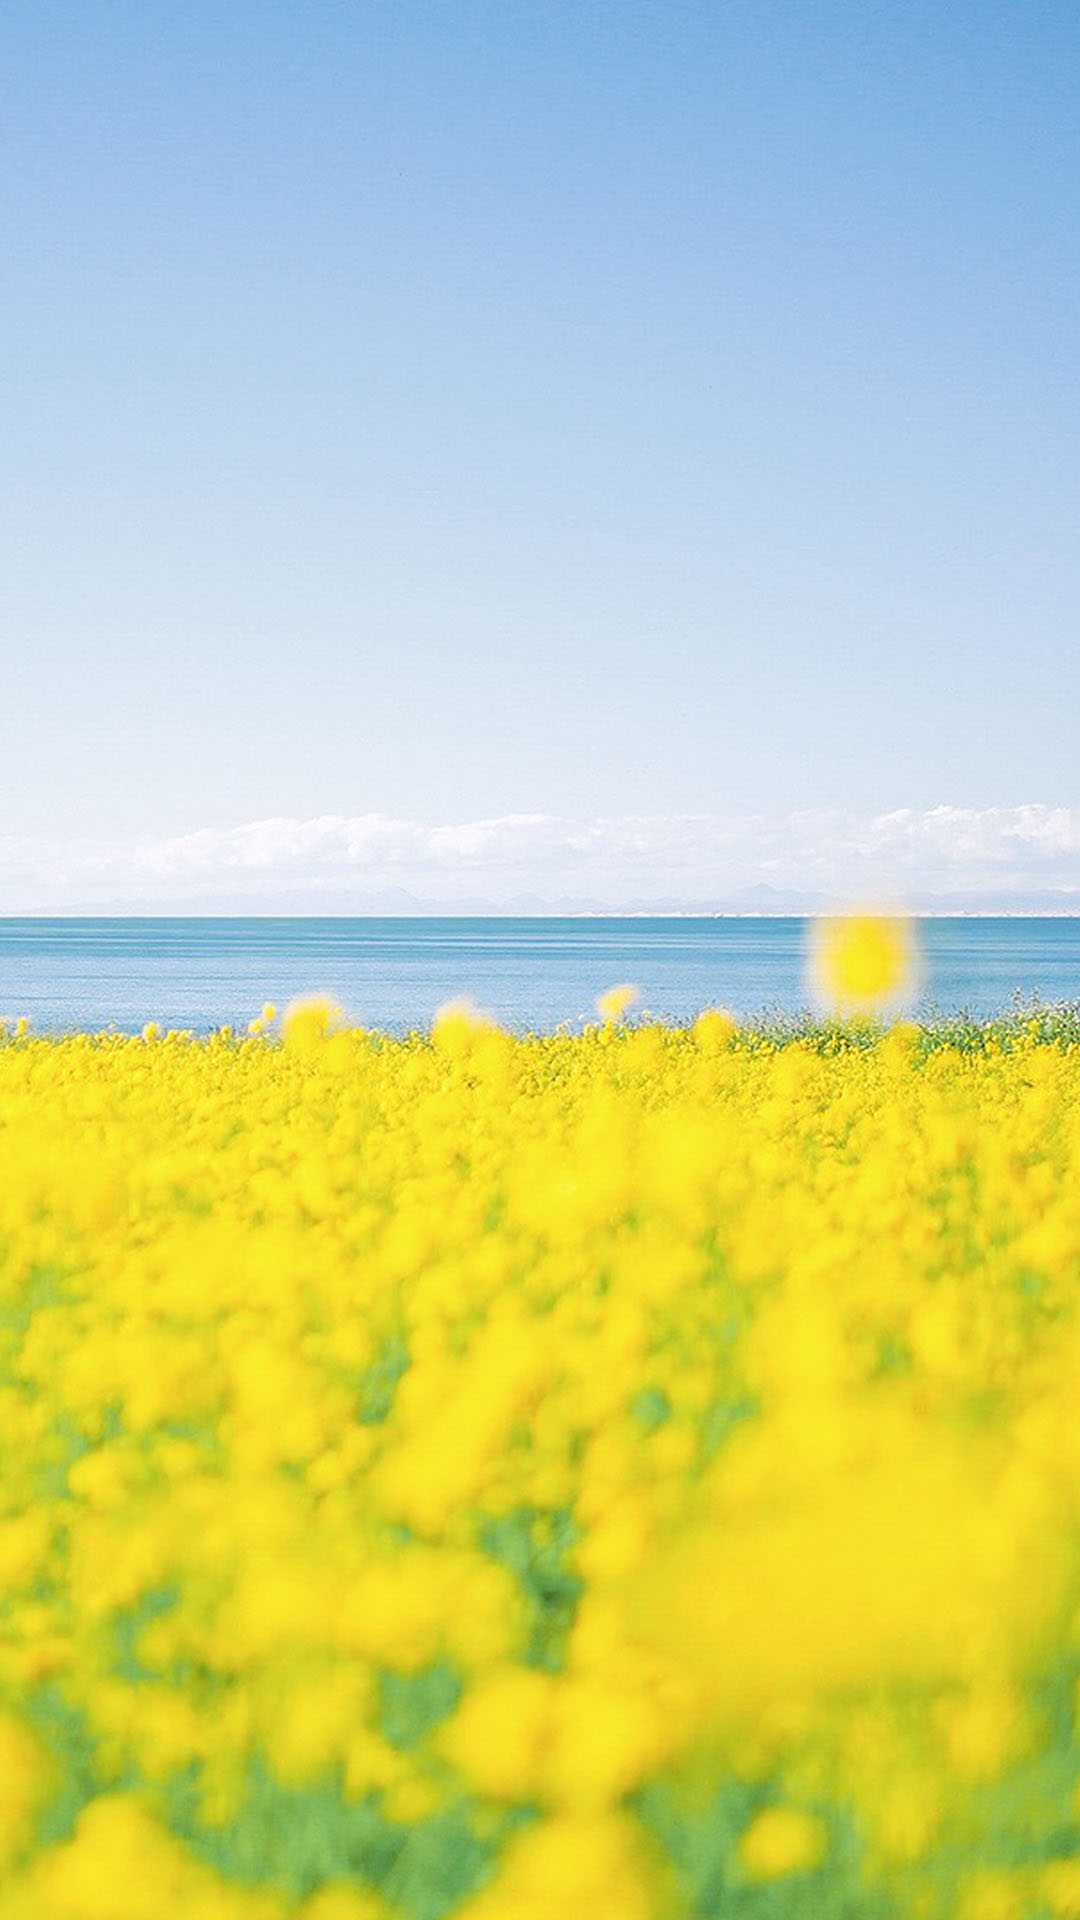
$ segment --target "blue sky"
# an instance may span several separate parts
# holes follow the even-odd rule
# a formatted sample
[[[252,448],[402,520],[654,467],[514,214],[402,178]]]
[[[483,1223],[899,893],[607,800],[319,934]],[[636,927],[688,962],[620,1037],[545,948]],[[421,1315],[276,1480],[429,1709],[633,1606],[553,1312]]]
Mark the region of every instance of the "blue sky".
[[[22,849],[158,841],[268,821],[383,818],[433,827],[527,815],[581,822],[890,816],[1074,807],[1080,672],[1078,277],[1080,13],[1071,3],[661,0],[415,0],[211,5],[41,0],[0,20],[0,385],[0,638],[8,723],[0,773],[0,838]]]

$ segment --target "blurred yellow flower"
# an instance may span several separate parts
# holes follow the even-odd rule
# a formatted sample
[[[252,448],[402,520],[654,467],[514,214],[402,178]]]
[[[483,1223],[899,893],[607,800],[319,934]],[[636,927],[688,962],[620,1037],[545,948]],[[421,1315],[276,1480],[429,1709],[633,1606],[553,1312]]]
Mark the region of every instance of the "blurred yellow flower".
[[[639,991],[634,985],[624,983],[612,987],[599,996],[595,1003],[596,1011],[604,1023],[616,1023],[639,998]]]
[[[911,924],[904,916],[855,914],[815,922],[810,937],[810,981],[819,1005],[841,1013],[881,1011],[904,1002],[918,985],[917,949]]]
[[[736,1033],[736,1024],[732,1015],[724,1009],[709,1008],[703,1011],[694,1021],[691,1031],[696,1044],[704,1053],[719,1053],[728,1047]]]
[[[441,1053],[454,1058],[461,1058],[472,1051],[478,1037],[497,1032],[496,1023],[466,996],[443,1004],[437,1010],[432,1024],[431,1035],[433,1044]]]
[[[341,1008],[329,996],[311,996],[293,1000],[286,1009],[282,1019],[282,1033],[286,1049],[295,1052],[307,1052],[318,1047],[340,1024],[343,1017]]]
[[[804,1872],[819,1866],[826,1852],[827,1836],[822,1822],[813,1816],[791,1807],[770,1807],[759,1813],[741,1837],[738,1851],[741,1864],[748,1878],[755,1880],[772,1879],[795,1872]]]

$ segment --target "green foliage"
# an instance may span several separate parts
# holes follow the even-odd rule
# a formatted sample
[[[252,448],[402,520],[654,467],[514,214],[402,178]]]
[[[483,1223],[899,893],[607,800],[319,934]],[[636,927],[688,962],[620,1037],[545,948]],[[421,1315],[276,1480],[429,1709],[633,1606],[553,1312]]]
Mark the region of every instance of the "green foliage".
[[[401,1334],[394,1334],[386,1342],[374,1360],[362,1375],[357,1388],[356,1418],[363,1425],[380,1424],[388,1418],[392,1409],[398,1384],[410,1366],[410,1358],[406,1342]]]
[[[378,1677],[379,1711],[379,1728],[388,1743],[399,1750],[408,1750],[416,1746],[431,1730],[452,1713],[460,1700],[463,1689],[460,1675],[451,1663],[445,1659],[437,1661],[415,1673],[405,1673],[383,1668]]]
[[[572,1516],[564,1509],[549,1511],[520,1507],[507,1515],[483,1520],[479,1530],[479,1544],[485,1552],[511,1572],[518,1581],[528,1609],[527,1642],[524,1655],[526,1663],[555,1673],[563,1664],[565,1640],[572,1625],[583,1586],[581,1578],[564,1563],[578,1536]]]
[[[228,1879],[245,1884],[272,1887],[292,1899],[300,1899],[326,1884],[343,1881],[375,1889],[408,1920],[442,1920],[485,1878],[502,1833],[481,1841],[466,1801],[445,1804],[428,1818],[407,1826],[386,1816],[380,1794],[348,1801],[336,1776],[310,1788],[283,1787],[257,1758],[250,1763],[240,1808],[225,1828],[207,1826],[198,1815],[198,1773],[193,1769],[172,1784],[167,1801],[168,1823],[196,1855]]]

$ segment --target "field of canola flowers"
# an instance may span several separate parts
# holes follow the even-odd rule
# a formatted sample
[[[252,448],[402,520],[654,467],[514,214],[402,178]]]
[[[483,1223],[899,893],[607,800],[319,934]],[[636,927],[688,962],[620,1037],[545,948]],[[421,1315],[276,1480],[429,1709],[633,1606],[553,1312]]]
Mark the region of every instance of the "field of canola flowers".
[[[0,1047],[0,1592],[0,1920],[682,1920],[897,1920],[1080,1915],[1080,1418],[1080,1022],[1066,1013],[933,1030],[834,1023],[770,1033],[705,1013],[689,1031],[619,1024],[619,995],[583,1035],[512,1039],[461,1009],[405,1041],[340,1029],[317,1003],[242,1036],[6,1037]]]

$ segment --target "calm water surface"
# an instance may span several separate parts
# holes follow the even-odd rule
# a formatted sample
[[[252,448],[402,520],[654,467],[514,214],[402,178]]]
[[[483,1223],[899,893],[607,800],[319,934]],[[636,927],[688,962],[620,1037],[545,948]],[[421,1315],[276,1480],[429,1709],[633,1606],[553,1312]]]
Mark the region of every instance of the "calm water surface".
[[[744,1015],[770,1010],[793,1011],[806,1004],[803,964],[806,924],[801,918],[389,919],[47,919],[0,919],[0,1014],[27,1014],[37,1030],[138,1030],[147,1020],[204,1031],[222,1024],[245,1025],[268,998],[282,1005],[295,996],[316,991],[331,993],[360,1023],[396,1032],[427,1024],[442,1001],[466,994],[511,1027],[544,1030],[591,1017],[596,995],[624,979],[640,987],[644,1009],[671,1020],[686,1020],[708,1005],[725,1005]],[[1015,996],[1080,1000],[1080,919],[934,919],[921,923],[926,982],[921,1006],[986,1014],[1005,1009]]]

